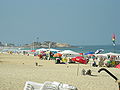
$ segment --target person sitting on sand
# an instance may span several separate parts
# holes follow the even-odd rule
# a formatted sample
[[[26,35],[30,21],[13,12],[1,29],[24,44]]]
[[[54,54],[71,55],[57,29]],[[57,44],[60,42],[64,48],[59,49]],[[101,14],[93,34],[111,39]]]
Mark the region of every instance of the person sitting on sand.
[[[82,69],[81,73],[82,75],[86,75],[86,73],[85,69]]]
[[[95,61],[95,59],[92,65],[93,67],[97,67],[98,66]]]
[[[91,75],[92,71],[89,69],[88,71],[87,69],[86,75]]]

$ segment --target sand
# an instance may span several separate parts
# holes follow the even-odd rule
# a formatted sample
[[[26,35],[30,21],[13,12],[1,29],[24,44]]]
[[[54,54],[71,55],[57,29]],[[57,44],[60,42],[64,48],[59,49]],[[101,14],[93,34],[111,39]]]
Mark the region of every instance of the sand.
[[[31,81],[39,83],[43,83],[46,81],[53,81],[65,83],[75,86],[79,89],[77,90],[118,90],[118,86],[114,79],[105,72],[98,73],[99,67],[93,67],[89,64],[85,65],[83,64],[79,64],[79,72],[77,76],[77,72],[78,64],[71,64],[67,65],[63,64],[55,64],[55,62],[51,60],[39,60],[38,57],[29,56],[17,55],[0,54],[0,90],[23,90],[24,86],[26,81]],[[107,68],[107,69],[120,79],[120,69],[114,68]],[[84,67],[85,70],[91,69],[92,71],[93,76],[89,76],[87,75],[85,76],[81,75],[81,71]],[[36,66],[35,62],[39,63],[39,66]]]

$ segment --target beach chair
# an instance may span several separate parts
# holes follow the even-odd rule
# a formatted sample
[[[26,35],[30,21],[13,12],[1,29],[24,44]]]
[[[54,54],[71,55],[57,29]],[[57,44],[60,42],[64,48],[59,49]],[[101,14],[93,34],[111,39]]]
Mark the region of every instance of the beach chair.
[[[48,81],[44,83],[44,85],[39,89],[42,90],[77,90],[77,88],[73,86],[68,84],[64,84],[59,82],[50,82]]]
[[[35,82],[27,81],[25,85],[24,90],[77,90],[77,88],[73,86],[68,84],[64,84],[59,82],[52,82],[48,81],[44,82],[44,84],[37,83]]]
[[[40,88],[44,85],[39,83],[29,81],[28,80],[25,84],[24,90],[40,90]]]

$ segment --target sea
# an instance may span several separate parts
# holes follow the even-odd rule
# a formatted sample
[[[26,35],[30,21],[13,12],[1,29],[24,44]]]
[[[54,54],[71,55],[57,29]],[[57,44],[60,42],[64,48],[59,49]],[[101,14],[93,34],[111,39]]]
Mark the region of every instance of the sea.
[[[114,45],[83,45],[81,46],[74,47],[68,48],[55,48],[53,49],[64,50],[71,50],[76,52],[81,53],[94,52],[100,49],[101,49],[105,50],[101,53],[107,53],[111,52],[116,53],[120,53],[120,45],[112,46]],[[37,47],[36,49],[38,49]]]
[[[80,46],[76,48],[57,48],[55,49],[64,50],[71,50],[76,52],[81,53],[94,52],[100,49],[101,49],[105,50],[101,53],[110,53],[108,52],[120,53],[120,45],[113,46],[111,45],[83,45],[85,46]]]
[[[88,52],[94,52],[97,51],[97,50],[102,49],[104,50],[103,52],[100,53],[109,53],[109,52],[118,53],[120,54],[120,45],[113,46],[113,45],[82,45],[82,46],[77,46],[77,47],[69,47],[69,48],[53,48],[54,49],[60,50],[63,51],[63,50],[72,50],[72,51],[78,52],[78,53],[88,53]],[[33,50],[32,48],[22,48],[22,50]],[[40,49],[40,48],[34,48],[35,51],[36,49]],[[11,50],[16,48],[12,48],[13,49],[9,48]],[[0,50],[3,50],[3,49],[0,49]],[[47,47],[46,49],[48,49]],[[4,49],[6,51],[6,49]],[[7,50],[8,50],[8,49]]]

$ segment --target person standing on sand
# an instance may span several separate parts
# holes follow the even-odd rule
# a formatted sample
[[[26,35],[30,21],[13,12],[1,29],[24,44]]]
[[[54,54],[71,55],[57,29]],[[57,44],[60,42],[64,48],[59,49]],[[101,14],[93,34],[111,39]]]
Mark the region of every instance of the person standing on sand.
[[[103,57],[101,57],[99,63],[99,67],[102,67],[104,65],[104,61]]]

